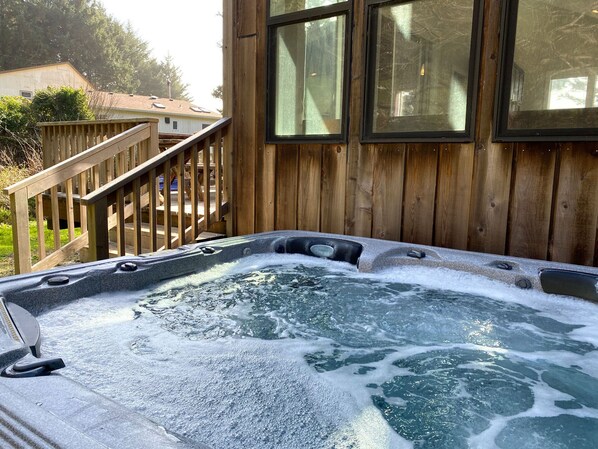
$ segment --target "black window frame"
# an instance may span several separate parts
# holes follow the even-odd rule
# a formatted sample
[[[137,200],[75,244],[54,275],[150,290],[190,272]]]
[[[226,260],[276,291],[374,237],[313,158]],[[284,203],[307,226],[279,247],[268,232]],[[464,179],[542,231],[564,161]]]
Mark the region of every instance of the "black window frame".
[[[526,128],[508,129],[512,76],[514,62],[516,38],[519,0],[504,0],[500,29],[501,39],[499,53],[500,57],[497,80],[497,87],[495,97],[493,140],[499,142],[551,141],[577,141],[598,140],[589,138],[598,136],[598,127],[592,128]]]
[[[353,0],[333,4],[274,16],[270,16],[270,1],[267,0],[267,18],[266,22],[267,26],[266,101],[266,143],[278,144],[325,143],[323,144],[348,143],[348,133],[350,94],[351,42],[353,11]],[[282,136],[275,134],[276,104],[275,88],[276,84],[276,28],[284,26],[309,22],[328,18],[345,16],[345,27],[343,65],[343,79],[341,116],[341,132],[337,134],[321,134]]]
[[[468,76],[466,118],[465,129],[461,131],[422,131],[390,132],[373,132],[373,121],[375,90],[375,57],[377,30],[375,8],[395,5],[403,3],[413,3],[419,0],[366,0],[366,13],[367,29],[365,47],[365,73],[363,87],[363,114],[361,126],[361,139],[362,143],[397,142],[461,142],[465,143],[474,141],[476,123],[480,68],[483,22],[484,0],[473,0],[473,11]]]

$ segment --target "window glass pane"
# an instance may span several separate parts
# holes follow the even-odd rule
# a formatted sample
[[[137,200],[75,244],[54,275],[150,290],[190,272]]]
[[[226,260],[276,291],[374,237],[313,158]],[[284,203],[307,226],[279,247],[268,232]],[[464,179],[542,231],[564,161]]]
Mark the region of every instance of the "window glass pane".
[[[373,133],[395,133],[431,131],[465,131],[468,96],[471,38],[474,7],[474,0],[421,0],[375,8],[376,45],[374,59],[374,80],[375,86],[368,91],[373,94],[373,102],[369,112],[371,125]]]
[[[274,131],[277,136],[320,135],[341,134],[344,53],[345,17],[340,16],[319,20],[278,27],[276,31],[276,48],[275,123]]]
[[[542,129],[595,127],[597,122],[596,79],[598,72],[598,14],[592,11],[596,6],[596,0],[563,1],[559,0],[519,0],[510,93],[508,125],[509,129]]]
[[[347,0],[270,0],[270,16],[274,16],[299,11],[339,3],[345,3]]]

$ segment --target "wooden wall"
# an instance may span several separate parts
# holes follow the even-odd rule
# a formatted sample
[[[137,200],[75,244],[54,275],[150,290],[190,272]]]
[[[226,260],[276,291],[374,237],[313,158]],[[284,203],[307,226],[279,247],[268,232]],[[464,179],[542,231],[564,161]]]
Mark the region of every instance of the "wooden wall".
[[[233,115],[233,233],[242,234],[282,229],[295,229],[339,233],[485,252],[598,266],[598,142],[496,143],[491,139],[498,56],[500,1],[485,1],[483,39],[475,143],[420,143],[360,144],[359,135],[362,112],[362,83],[364,63],[365,0],[354,0],[349,144],[265,145],[266,45],[266,0],[225,0],[229,41],[225,45],[229,84],[225,83],[225,94],[233,97],[225,114]]]

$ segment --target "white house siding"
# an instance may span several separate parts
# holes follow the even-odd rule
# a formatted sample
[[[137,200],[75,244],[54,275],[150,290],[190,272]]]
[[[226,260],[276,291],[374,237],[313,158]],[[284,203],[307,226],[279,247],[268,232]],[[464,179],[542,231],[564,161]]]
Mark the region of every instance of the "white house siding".
[[[90,88],[89,82],[84,78],[68,63],[57,64],[0,72],[0,96],[20,96],[23,91],[31,92],[33,96],[36,91],[50,87],[55,87],[68,86],[85,90]]]
[[[217,119],[212,117],[189,117],[172,115],[152,114],[145,111],[131,111],[111,110],[108,118],[113,119],[144,118],[159,118],[159,133],[193,134],[201,130],[204,126],[208,126],[217,121]],[[165,117],[170,117],[170,124],[165,124]],[[177,129],[173,129],[173,122],[177,121]]]

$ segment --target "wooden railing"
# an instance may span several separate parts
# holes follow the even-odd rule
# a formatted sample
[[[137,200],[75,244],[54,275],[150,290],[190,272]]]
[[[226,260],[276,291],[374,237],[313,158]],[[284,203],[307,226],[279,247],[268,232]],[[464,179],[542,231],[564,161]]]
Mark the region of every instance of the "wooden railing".
[[[118,255],[126,255],[128,246],[134,254],[172,248],[194,241],[202,231],[209,229],[211,224],[221,220],[228,211],[228,195],[223,176],[224,158],[223,138],[228,132],[231,118],[223,118],[209,127],[197,133],[81,199],[81,203],[87,207],[87,218],[89,238],[89,260],[107,259],[110,253],[110,231],[116,229],[116,251]],[[174,204],[169,182],[177,178],[176,204]],[[147,211],[147,224],[142,221],[143,209]],[[158,224],[158,208],[161,213],[162,225]],[[143,244],[142,233],[146,234],[147,245]],[[132,214],[132,221],[126,221]],[[161,180],[164,188],[160,191]]]
[[[103,142],[140,124],[147,123],[155,124],[151,131],[158,133],[158,118],[139,118],[137,119],[127,119],[80,121],[48,122],[38,123],[40,131],[42,143],[43,165],[44,169],[51,167]],[[106,176],[111,175],[107,171]]]
[[[83,202],[76,203],[78,199],[102,187],[106,183],[143,163],[158,153],[157,122],[145,119],[146,123],[139,124],[86,150],[75,154],[58,150],[58,159],[71,155],[68,159],[58,163],[29,178],[9,187],[4,190],[10,196],[12,224],[15,272],[18,274],[50,268],[63,261],[87,245],[88,239],[87,211]],[[31,252],[28,199],[35,198],[35,220],[37,228],[37,262],[33,264]],[[49,255],[46,251],[44,233],[45,217],[51,219],[54,251]],[[61,217],[65,217],[68,242],[62,247],[60,231]],[[111,128],[109,123],[96,122],[93,126],[105,129]],[[94,141],[78,136],[75,141]],[[77,220],[80,228],[80,235],[76,237]],[[81,130],[85,125],[77,124],[73,128]],[[120,120],[118,126],[126,126]]]

